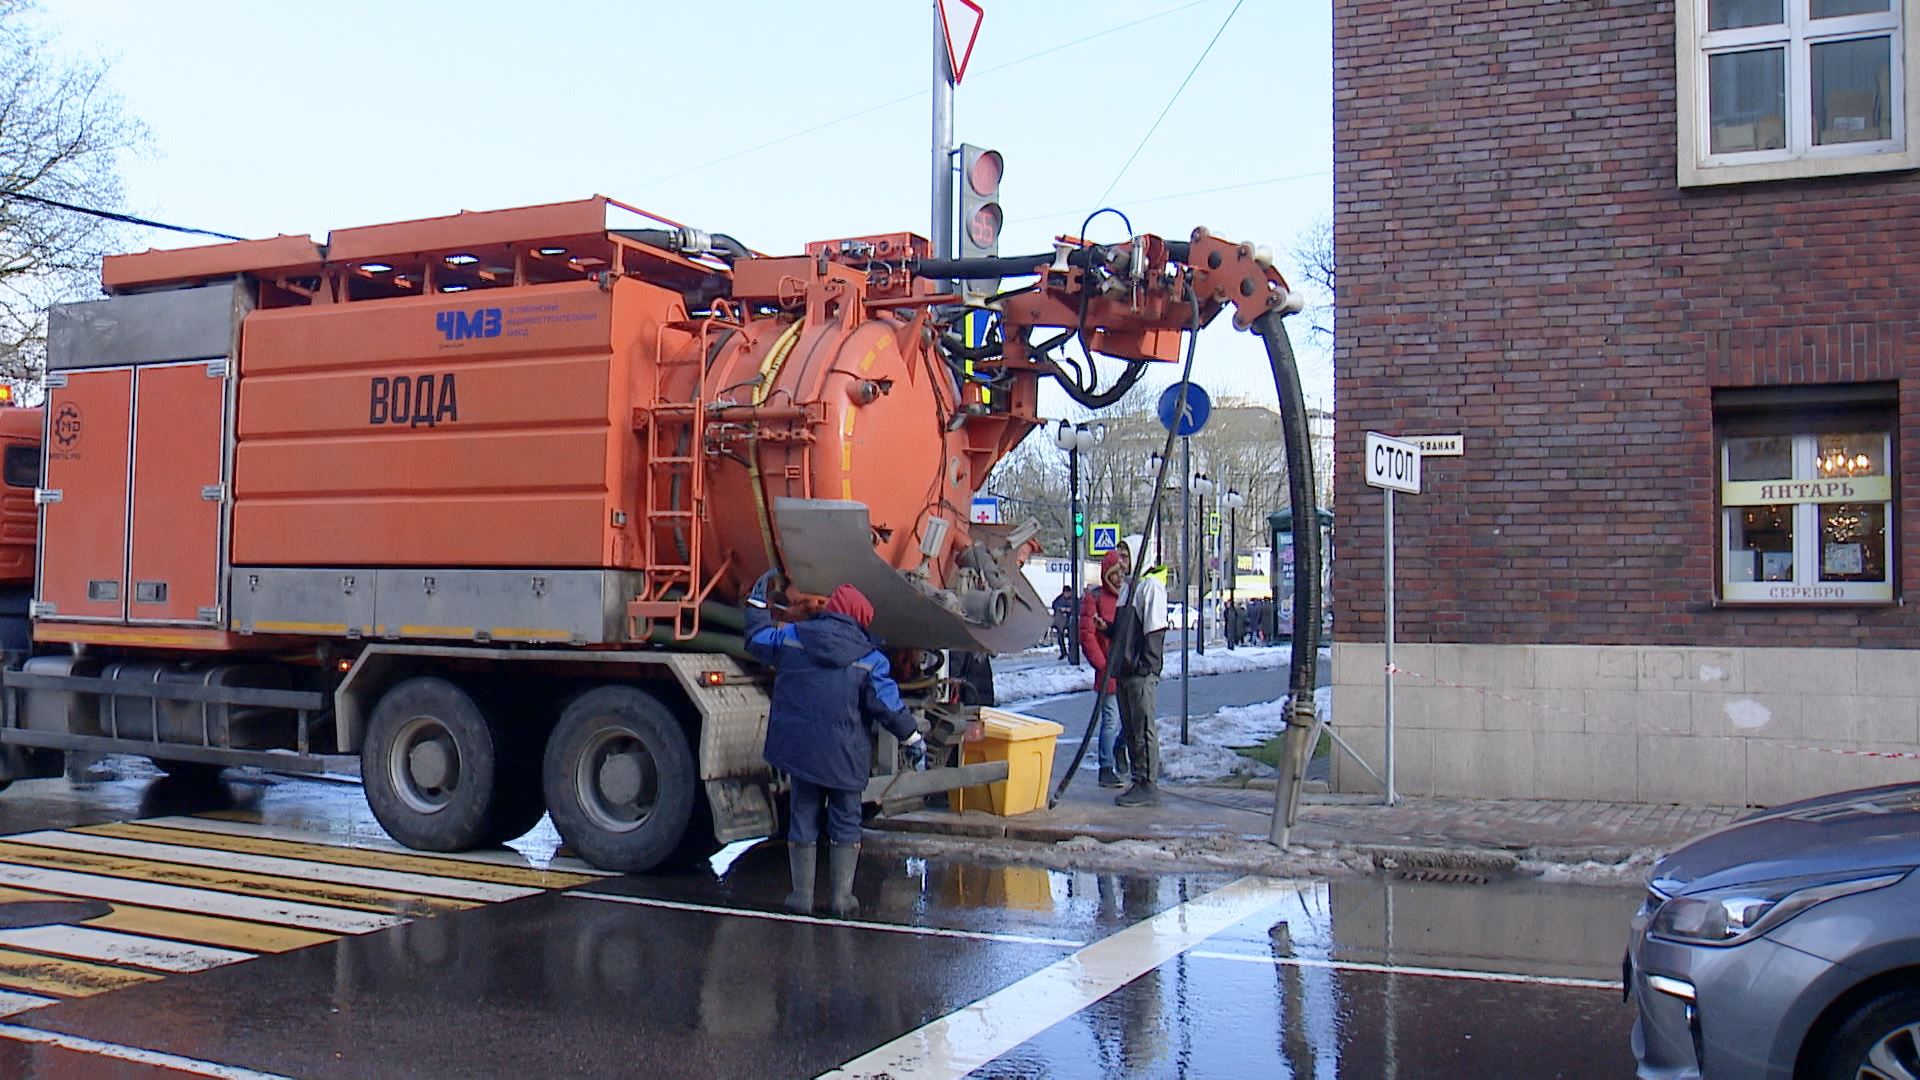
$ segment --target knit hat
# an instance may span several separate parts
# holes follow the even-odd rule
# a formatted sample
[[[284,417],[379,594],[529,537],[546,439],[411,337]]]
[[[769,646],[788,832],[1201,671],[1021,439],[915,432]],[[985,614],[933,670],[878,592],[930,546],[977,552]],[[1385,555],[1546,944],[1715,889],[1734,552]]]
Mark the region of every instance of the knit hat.
[[[825,607],[826,612],[843,615],[851,619],[864,629],[869,626],[875,614],[872,604],[859,589],[850,584],[842,584],[831,593]]]

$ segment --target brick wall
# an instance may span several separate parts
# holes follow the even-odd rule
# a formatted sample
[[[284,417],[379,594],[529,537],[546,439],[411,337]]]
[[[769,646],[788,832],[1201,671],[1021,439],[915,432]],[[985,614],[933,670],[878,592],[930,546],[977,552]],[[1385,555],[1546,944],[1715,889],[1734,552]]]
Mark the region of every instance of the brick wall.
[[[1717,608],[1712,387],[1901,379],[1900,474],[1920,472],[1920,318],[1920,180],[1906,174],[1684,190],[1677,188],[1673,2],[1335,0],[1336,228],[1338,260],[1336,637],[1348,641],[1380,639],[1382,499],[1360,479],[1364,432],[1464,432],[1466,456],[1427,461],[1424,494],[1398,499],[1400,637],[1407,641],[1920,647],[1920,622],[1902,608]],[[1920,573],[1920,534],[1906,530],[1897,582]],[[1920,521],[1920,482],[1897,484],[1899,519]]]

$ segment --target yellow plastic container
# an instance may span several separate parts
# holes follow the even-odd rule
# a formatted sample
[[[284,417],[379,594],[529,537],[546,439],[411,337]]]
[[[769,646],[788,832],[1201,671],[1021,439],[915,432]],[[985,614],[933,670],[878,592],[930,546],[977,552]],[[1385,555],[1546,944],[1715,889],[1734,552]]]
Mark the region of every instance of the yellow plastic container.
[[[980,711],[984,737],[978,742],[962,743],[962,764],[1000,761],[1009,763],[1008,780],[963,789],[956,795],[959,810],[981,810],[1000,816],[1016,816],[1046,806],[1057,739],[1064,729],[1055,722],[985,706]]]

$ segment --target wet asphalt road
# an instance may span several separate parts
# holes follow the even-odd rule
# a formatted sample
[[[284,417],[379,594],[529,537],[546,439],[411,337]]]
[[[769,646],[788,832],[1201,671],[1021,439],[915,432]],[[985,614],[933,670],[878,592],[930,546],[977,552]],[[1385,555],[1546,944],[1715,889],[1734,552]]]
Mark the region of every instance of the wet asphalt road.
[[[244,778],[211,792],[136,778],[76,790],[64,781],[23,782],[0,797],[0,833],[116,824],[77,833],[89,845],[108,834],[175,841],[151,853],[53,880],[75,895],[88,881],[181,883],[181,864],[248,851],[325,855],[318,877],[402,864],[456,879],[513,873],[541,883],[518,896],[421,917],[417,901],[348,896],[334,883],[321,902],[401,913],[387,929],[329,934],[326,940],[111,989],[36,983],[50,1003],[1,1019],[1,1077],[180,1076],[167,1060],[125,1061],[127,1047],[267,1074],[306,1077],[589,1076],[808,1077],[886,1059],[894,1076],[1630,1076],[1629,1015],[1614,982],[1633,892],[1515,882],[1471,885],[1354,879],[1265,882],[1225,875],[1065,873],[866,849],[857,888],[864,908],[855,922],[791,919],[778,906],[787,886],[784,850],[771,843],[731,848],[710,866],[639,878],[536,872],[553,854],[554,836],[539,830],[490,863],[426,859],[381,851],[379,833],[350,785]],[[287,879],[236,875],[199,882],[215,909]],[[0,874],[48,873],[35,845],[67,843],[66,831],[0,851]],[[0,987],[30,971],[0,943]],[[65,1048],[19,1042],[35,1032],[59,1033]]]

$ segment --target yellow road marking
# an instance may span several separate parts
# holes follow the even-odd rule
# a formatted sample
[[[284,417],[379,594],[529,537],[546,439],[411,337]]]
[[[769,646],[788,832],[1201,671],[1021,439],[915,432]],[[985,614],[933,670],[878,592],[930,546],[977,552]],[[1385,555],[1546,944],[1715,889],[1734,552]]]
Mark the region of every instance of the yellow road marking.
[[[287,621],[257,620],[252,624],[254,631],[270,632],[309,633],[318,634],[341,635],[346,633],[348,628],[345,623],[330,623]]]
[[[64,870],[266,898],[290,900],[413,917],[424,916],[482,906],[478,902],[428,897],[376,888],[303,881],[281,877],[50,848],[0,840],[0,861],[27,866]]]
[[[570,641],[571,633],[565,629],[549,628],[494,627],[489,633],[496,640],[510,639],[536,641]]]
[[[82,997],[148,982],[158,981],[162,976],[149,973],[7,949],[0,949],[0,987],[65,997]]]
[[[79,924],[100,928],[255,952],[283,952],[337,940],[337,935],[306,930],[127,905],[116,904],[111,914]]]
[[[95,928],[255,952],[282,952],[336,940],[341,935],[159,909],[136,905],[114,903],[110,913],[75,924]],[[0,887],[0,902],[74,902],[76,897],[11,887]]]
[[[301,859],[309,861],[417,873],[489,883],[539,888],[571,888],[598,880],[591,876],[397,853],[174,828],[137,823],[121,823],[78,827],[72,831],[218,850]]]

